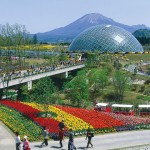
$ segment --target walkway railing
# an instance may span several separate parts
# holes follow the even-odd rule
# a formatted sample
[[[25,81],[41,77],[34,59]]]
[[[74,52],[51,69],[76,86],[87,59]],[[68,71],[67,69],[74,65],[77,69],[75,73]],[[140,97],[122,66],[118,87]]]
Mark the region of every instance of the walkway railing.
[[[30,68],[26,70],[22,70],[14,72],[11,72],[7,74],[5,73],[1,73],[0,76],[0,82],[9,81],[7,80],[12,80],[25,77],[31,76],[44,73],[48,72],[62,69],[71,67],[85,64],[81,62],[77,62],[79,63],[74,63],[62,65],[51,65],[47,66],[39,67]]]

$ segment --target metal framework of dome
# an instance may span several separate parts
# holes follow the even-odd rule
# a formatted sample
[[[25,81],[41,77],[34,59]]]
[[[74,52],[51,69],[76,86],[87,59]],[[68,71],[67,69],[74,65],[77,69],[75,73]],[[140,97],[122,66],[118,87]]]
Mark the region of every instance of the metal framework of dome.
[[[112,53],[117,52],[143,52],[143,49],[141,45],[135,37],[129,32],[119,27],[111,25],[96,25],[98,26],[94,26],[87,29],[81,33],[74,39],[69,47],[69,50],[72,51],[88,51],[86,50],[93,51],[98,50],[101,52],[108,52]]]

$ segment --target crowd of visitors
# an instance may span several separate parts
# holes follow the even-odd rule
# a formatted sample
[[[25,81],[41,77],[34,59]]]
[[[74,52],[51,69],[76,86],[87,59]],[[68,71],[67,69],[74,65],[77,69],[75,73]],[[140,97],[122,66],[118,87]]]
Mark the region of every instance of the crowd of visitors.
[[[31,66],[26,68],[22,70],[18,70],[16,71],[14,70],[8,73],[2,72],[0,72],[0,81],[4,81],[11,80],[18,78],[26,77],[27,76],[34,75],[46,72],[48,72],[56,70],[61,69],[72,66],[79,64],[81,62],[75,62],[73,61],[63,62],[62,61],[56,64],[52,64],[50,65],[40,66],[40,67],[35,65],[31,65]]]

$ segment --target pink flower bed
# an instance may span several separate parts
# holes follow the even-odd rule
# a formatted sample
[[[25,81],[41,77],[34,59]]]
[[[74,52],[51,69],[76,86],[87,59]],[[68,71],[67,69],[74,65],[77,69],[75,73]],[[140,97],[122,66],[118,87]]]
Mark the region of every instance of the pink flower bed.
[[[122,114],[108,113],[106,112],[104,113],[116,119],[121,121],[126,125],[132,125],[145,124],[149,124],[150,122],[150,118],[144,118],[136,116],[126,116]]]

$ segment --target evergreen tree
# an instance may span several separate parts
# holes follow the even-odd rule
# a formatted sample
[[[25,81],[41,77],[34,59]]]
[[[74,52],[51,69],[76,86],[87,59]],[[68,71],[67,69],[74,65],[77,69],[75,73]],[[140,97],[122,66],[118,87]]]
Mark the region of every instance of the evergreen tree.
[[[37,44],[38,43],[37,36],[35,33],[33,36],[33,44]]]

